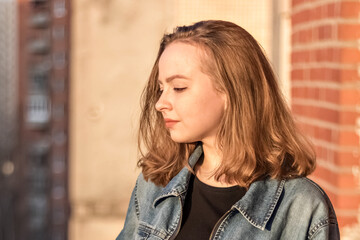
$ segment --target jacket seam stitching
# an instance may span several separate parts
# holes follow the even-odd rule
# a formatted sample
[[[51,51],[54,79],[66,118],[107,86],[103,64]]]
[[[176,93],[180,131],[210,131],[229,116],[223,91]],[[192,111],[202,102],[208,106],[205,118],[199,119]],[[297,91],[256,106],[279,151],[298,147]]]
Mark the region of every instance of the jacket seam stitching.
[[[254,219],[248,215],[247,211],[240,207],[238,209],[243,216],[244,216],[246,220],[254,226],[262,230],[264,230],[266,225],[268,221],[271,217],[281,195],[285,184],[285,180],[281,180],[280,184],[271,205],[270,206],[264,219],[261,224],[257,219]]]
[[[303,178],[308,182],[312,184],[312,185],[316,187],[316,190],[317,188],[319,192],[323,195],[325,195],[325,194],[324,190],[312,181],[309,179],[307,178]]]
[[[315,237],[319,231],[320,230],[325,227],[329,225],[330,221],[330,219],[326,219],[321,221],[320,222],[310,229],[308,236],[308,238],[309,240],[313,239],[314,235]]]
[[[163,239],[166,239],[169,234],[165,230],[161,230],[163,231],[157,229],[153,226],[145,222],[140,221],[139,224],[139,230],[140,230],[148,234],[150,234]]]
[[[278,203],[279,199],[281,195],[285,184],[285,180],[282,180],[280,183],[280,185],[276,193],[274,200],[273,200],[271,205],[266,215],[263,223],[262,230],[264,230],[267,223],[271,217],[275,208]]]
[[[235,212],[230,212],[223,220],[218,227],[218,228],[213,238],[214,240],[219,239],[221,232],[223,232],[226,227],[228,224],[230,218],[234,213]]]
[[[140,215],[140,210],[137,194],[137,188],[138,184],[137,181],[135,186],[134,193],[134,198],[135,210],[138,220]]]

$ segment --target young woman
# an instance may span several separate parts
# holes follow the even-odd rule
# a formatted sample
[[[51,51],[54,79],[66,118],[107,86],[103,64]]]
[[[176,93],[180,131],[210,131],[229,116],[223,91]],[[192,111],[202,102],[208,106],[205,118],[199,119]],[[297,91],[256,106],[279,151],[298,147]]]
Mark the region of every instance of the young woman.
[[[132,194],[124,227],[117,239],[178,239],[228,239],[339,239],[338,223],[332,205],[323,190],[313,182],[305,177],[315,169],[315,155],[310,144],[298,131],[288,108],[282,96],[272,69],[261,48],[254,38],[242,28],[232,23],[223,21],[203,21],[190,26],[177,27],[174,32],[163,37],[157,58],[144,91],[138,144],[146,149],[138,163],[142,170]]]

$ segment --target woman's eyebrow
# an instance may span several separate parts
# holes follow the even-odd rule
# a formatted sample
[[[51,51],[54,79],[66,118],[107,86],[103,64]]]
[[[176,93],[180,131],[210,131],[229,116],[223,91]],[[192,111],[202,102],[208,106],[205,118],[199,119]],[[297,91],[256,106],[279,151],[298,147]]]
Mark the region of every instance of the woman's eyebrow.
[[[189,78],[185,76],[180,74],[175,74],[177,75],[173,75],[165,79],[165,80],[168,84],[169,82],[173,81],[173,80],[178,78],[179,79],[184,79],[189,80]],[[162,82],[159,78],[158,81],[159,83],[163,83]]]

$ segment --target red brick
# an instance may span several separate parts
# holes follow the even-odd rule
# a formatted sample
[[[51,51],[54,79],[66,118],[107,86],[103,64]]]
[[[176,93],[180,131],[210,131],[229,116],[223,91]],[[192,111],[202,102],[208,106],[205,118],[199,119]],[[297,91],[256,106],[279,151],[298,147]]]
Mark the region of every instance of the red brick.
[[[341,215],[337,216],[337,218],[339,226],[340,229],[346,226],[351,226],[355,224],[356,222],[357,224],[357,217],[345,216],[339,216]],[[336,212],[336,209],[335,210]]]
[[[326,76],[326,72],[324,68],[314,68],[310,69],[310,79],[313,80],[317,81],[318,80],[325,80]]]
[[[325,16],[323,17],[327,18],[331,18],[335,17],[335,3],[331,3],[325,6],[326,7],[326,11],[324,11]]]
[[[333,27],[330,25],[323,25],[325,26],[320,26],[318,27],[319,35],[319,40],[325,40],[332,39],[333,35]]]
[[[304,68],[303,71],[304,76],[304,80],[311,80],[310,75],[310,69],[308,68]]]
[[[339,112],[338,112],[335,110],[324,108],[318,107],[314,107],[314,111],[317,111],[317,115],[318,119],[325,121],[337,122],[337,121],[339,117]]]
[[[292,26],[296,26],[294,25],[305,23],[310,21],[311,19],[312,13],[312,9],[306,9],[304,10],[303,10],[294,14],[291,16],[291,20]]]
[[[334,140],[334,136],[337,137],[337,134],[334,134],[333,130],[327,128],[317,127],[316,126],[315,137],[318,139],[323,140],[328,142],[332,142]]]
[[[294,44],[299,43],[299,34],[297,31],[296,33],[292,33],[291,36],[291,41],[292,45],[296,45]]]
[[[299,58],[298,55],[298,53],[296,52],[291,52],[291,57],[290,55],[291,63],[297,63]]]
[[[341,50],[341,62],[344,63],[359,63],[360,61],[360,52],[358,48],[345,48]]]
[[[338,39],[341,40],[356,40],[360,38],[360,24],[339,24],[338,27]]]
[[[300,116],[303,116],[304,110],[306,108],[305,106],[292,103],[291,106],[291,110],[293,114],[296,114]]]
[[[360,101],[360,90],[356,89],[343,89],[339,92],[340,94],[340,96],[339,103],[343,105],[352,105],[356,106]]]
[[[355,165],[359,165],[359,156],[358,156],[350,151],[341,151],[335,150],[321,146],[317,145],[314,145],[317,155],[318,159],[328,159],[330,155],[332,158],[333,156],[334,164],[335,164],[340,167],[347,167],[351,168]]]
[[[359,118],[359,113],[358,113],[354,111],[342,111],[339,117],[339,122],[340,124],[351,125],[355,125],[356,123],[357,118]]]
[[[323,61],[324,55],[325,50],[323,49],[318,49],[314,50],[315,54],[314,53],[315,57],[314,60],[317,62]]]
[[[291,73],[291,79],[294,80],[304,80],[304,73],[303,69],[294,69],[296,70],[292,70]]]
[[[308,22],[310,19],[310,10],[306,9],[306,10],[301,11],[297,13],[293,14],[291,20],[292,26],[294,26],[298,24]]]
[[[337,215],[338,222],[341,227],[357,222],[355,217],[357,215],[360,202],[360,197],[358,194],[350,195],[339,195],[330,191],[330,190],[325,187],[321,186],[322,188],[326,193],[330,199]],[[355,216],[345,216],[340,213],[343,211],[353,211],[353,212]],[[313,176],[309,176],[310,179]]]
[[[360,11],[360,2],[351,2],[343,1],[339,4],[341,4],[340,11],[340,16],[344,18],[355,18],[357,19],[359,15]]]
[[[343,69],[339,71],[339,82],[350,82],[359,81],[360,79],[360,77],[358,73],[357,69]]]
[[[340,90],[336,89],[321,88],[309,86],[305,86],[303,87],[294,87],[291,89],[293,98],[309,99],[325,101],[331,103],[339,103],[340,95]]]
[[[359,143],[359,136],[354,132],[356,131],[340,131],[339,133],[339,137],[338,144],[341,146],[357,146]]]
[[[307,136],[314,138],[316,138],[316,126],[310,124],[302,123],[302,128],[305,129],[301,132]]]
[[[325,121],[327,122],[343,124],[348,125],[355,125],[356,121],[359,116],[359,114],[355,111],[347,111],[343,110],[339,112],[339,111],[332,109],[322,107],[318,106],[307,106],[309,105],[304,106],[298,103],[297,104],[293,103],[292,104],[292,109],[295,114],[312,118]]]
[[[318,62],[337,62],[339,58],[338,58],[340,50],[339,49],[329,48],[321,48],[323,49],[319,49],[312,51],[316,53],[315,54],[314,60],[315,60]]]
[[[334,151],[335,161],[337,165],[342,166],[347,166],[351,167],[355,165],[359,165],[360,163],[360,153],[359,155],[353,152],[349,151]]]
[[[301,15],[300,13],[296,13],[292,15],[291,18],[291,23],[292,27],[300,23],[301,23]]]
[[[348,211],[353,209],[356,213],[360,203],[360,194],[355,194],[357,193],[351,194],[341,194],[335,193],[325,187],[320,185],[320,186],[326,193],[330,199],[335,209],[339,209]],[[329,182],[325,179],[317,175],[316,176],[316,172],[309,176],[310,179],[314,179],[315,183],[317,178],[318,179],[322,181]],[[358,189],[356,187],[354,190]]]
[[[305,29],[298,32],[297,41],[297,43],[308,43],[312,41],[312,39],[313,29],[309,28],[311,29]]]
[[[312,42],[316,42],[319,41],[319,28],[317,27],[313,27],[312,29],[311,27],[312,37]]]
[[[320,94],[320,100],[325,100],[326,102],[333,103],[339,103],[340,94],[340,90],[338,89],[322,89],[324,93],[322,97],[322,94]]]
[[[351,173],[340,173],[334,172],[321,166],[317,166],[316,169],[312,175],[319,179],[321,179],[325,181],[331,185],[342,191],[347,191],[352,192],[353,190],[357,190],[359,186],[358,185],[357,177],[356,177]]]
[[[296,87],[292,87],[291,90],[291,94],[292,98],[305,98],[306,96],[306,95],[302,88]]]
[[[308,91],[308,97],[314,99],[319,99],[320,95],[320,93],[319,88],[309,88]]]
[[[336,206],[336,208],[347,210],[348,209],[358,209],[360,202],[360,195],[356,195],[348,196],[339,195],[338,194],[337,199],[334,205]]]
[[[324,62],[332,62],[333,60],[333,49],[331,48],[326,48],[324,49],[323,50],[322,56],[321,60]]]
[[[330,57],[331,55],[331,61],[334,62],[338,62],[342,61],[340,60],[341,56],[340,58],[341,54],[341,49],[337,48],[330,48],[328,49],[329,53]]]
[[[294,113],[300,115],[320,120],[327,121],[325,122],[338,123],[339,121],[339,117],[340,113],[335,110],[325,108],[316,106],[303,106],[300,104],[296,104],[292,103],[292,109]],[[341,120],[345,122],[347,121],[354,120],[350,117],[354,117],[352,115],[348,116],[346,113],[344,117],[343,115]],[[341,114],[344,115],[344,113]]]
[[[306,0],[292,0],[292,7],[293,7],[303,4]]]
[[[310,55],[309,51],[305,51],[306,50],[302,51],[296,51],[292,52],[291,57],[291,62],[294,63],[305,62],[309,62],[310,60]]]
[[[330,160],[335,157],[334,153],[331,149],[323,147],[317,146],[316,149],[317,158],[320,159],[326,160]]]
[[[325,68],[324,71],[324,79],[320,79],[322,80],[332,82],[339,82],[340,70],[340,69]]]
[[[314,144],[314,148],[316,153],[316,157],[319,158],[320,157],[319,154],[322,150],[324,148],[318,145]]]
[[[355,176],[351,173],[337,173],[338,177],[338,182],[337,187],[341,188],[343,191],[343,189],[358,190],[359,186],[357,177]]]
[[[309,13],[310,15],[309,17],[309,21],[314,21],[318,20],[322,17],[321,14],[321,6],[319,7],[315,7],[317,8],[310,9]]]
[[[318,179],[320,179],[331,185],[336,187],[337,185],[337,183],[338,175],[328,171],[322,167],[321,166],[317,166],[315,170],[312,174],[312,176]]]

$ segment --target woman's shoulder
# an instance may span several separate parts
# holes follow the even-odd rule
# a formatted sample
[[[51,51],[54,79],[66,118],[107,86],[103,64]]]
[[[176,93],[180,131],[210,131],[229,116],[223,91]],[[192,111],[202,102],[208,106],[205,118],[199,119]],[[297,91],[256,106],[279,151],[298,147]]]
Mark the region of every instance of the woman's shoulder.
[[[294,222],[296,225],[308,223],[308,237],[312,240],[316,235],[316,239],[322,239],[322,237],[331,236],[333,237],[330,239],[338,239],[339,233],[338,225],[335,211],[329,198],[325,192],[317,183],[310,179],[305,177],[299,177],[301,178],[290,179],[285,181],[283,192],[283,197],[280,205],[283,205],[287,214],[287,222]]]
[[[144,174],[140,173],[137,178],[136,182],[136,186],[135,186],[137,194],[145,195],[151,193],[149,194],[154,194],[163,190],[163,187],[155,184],[150,180],[146,180],[143,175]]]
[[[285,180],[284,189],[285,192],[297,197],[297,198],[303,196],[307,198],[317,199],[322,200],[328,201],[329,199],[326,193],[325,192],[317,183],[310,179],[306,177],[299,177],[297,178]]]

